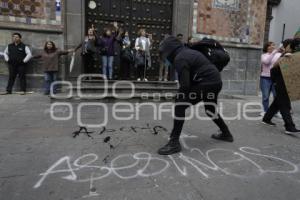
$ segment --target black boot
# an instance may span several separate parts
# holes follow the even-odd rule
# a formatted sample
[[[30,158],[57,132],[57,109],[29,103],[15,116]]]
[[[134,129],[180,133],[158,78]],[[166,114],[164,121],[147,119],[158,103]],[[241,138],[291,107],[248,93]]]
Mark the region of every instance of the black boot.
[[[233,142],[234,140],[234,139],[231,133],[229,132],[231,131],[223,131],[225,132],[221,132],[217,134],[212,135],[212,138],[218,140],[226,141],[227,142]]]
[[[300,130],[299,130],[294,126],[290,127],[287,127],[285,133],[289,135],[292,134],[296,134],[300,133]]]
[[[166,145],[158,150],[158,154],[161,155],[170,155],[175,154],[181,152],[181,145],[179,141],[180,140],[173,140],[171,139]]]

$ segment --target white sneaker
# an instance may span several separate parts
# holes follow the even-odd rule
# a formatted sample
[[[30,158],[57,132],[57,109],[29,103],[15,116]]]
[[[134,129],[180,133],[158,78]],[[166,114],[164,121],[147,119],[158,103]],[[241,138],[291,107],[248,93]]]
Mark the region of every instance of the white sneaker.
[[[137,81],[141,81],[140,77],[139,79],[138,77]]]
[[[143,79],[145,80],[143,81],[148,82],[148,79],[146,78]]]
[[[164,82],[168,82],[168,79],[164,79]]]

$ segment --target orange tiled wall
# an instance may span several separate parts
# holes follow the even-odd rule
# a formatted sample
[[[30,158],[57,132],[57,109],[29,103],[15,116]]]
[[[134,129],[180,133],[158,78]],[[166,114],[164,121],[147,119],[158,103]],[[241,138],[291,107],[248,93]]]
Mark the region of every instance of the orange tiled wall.
[[[216,39],[222,40],[227,42],[242,43],[253,45],[261,45],[263,40],[266,14],[266,5],[267,1],[263,0],[195,0],[195,14],[196,22],[194,22],[194,34],[201,37],[208,36],[214,36],[218,38]]]

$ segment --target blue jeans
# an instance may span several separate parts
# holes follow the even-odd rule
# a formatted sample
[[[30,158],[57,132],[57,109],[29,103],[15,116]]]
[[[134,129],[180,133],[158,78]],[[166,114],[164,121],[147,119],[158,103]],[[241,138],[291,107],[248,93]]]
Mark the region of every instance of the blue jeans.
[[[51,85],[53,82],[57,81],[57,76],[58,72],[45,72],[45,94],[49,94],[50,93]],[[56,93],[57,88],[57,84],[53,89],[53,93]]]
[[[114,56],[102,56],[102,74],[106,76],[111,80],[113,77],[113,66]]]
[[[275,88],[272,81],[270,77],[261,77],[260,84],[262,95],[262,101],[264,112],[267,112],[269,107],[269,100],[271,92],[272,92],[274,97],[276,96]]]

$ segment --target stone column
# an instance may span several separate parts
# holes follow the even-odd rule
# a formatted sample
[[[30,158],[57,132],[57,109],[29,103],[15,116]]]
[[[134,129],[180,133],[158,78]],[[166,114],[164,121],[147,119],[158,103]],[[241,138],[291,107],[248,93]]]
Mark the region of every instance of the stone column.
[[[74,48],[81,42],[85,34],[85,0],[65,0],[65,17],[64,15],[65,23],[64,37],[65,45],[65,49]],[[75,64],[74,68],[71,74],[69,71],[69,66],[67,65],[65,73],[65,77],[72,78],[72,77],[76,77],[81,74],[82,68],[80,52],[79,50],[76,55]],[[69,61],[68,64],[70,63]]]
[[[184,39],[187,40],[187,38],[191,35],[192,31],[193,19],[193,10],[194,0],[174,0],[173,13],[173,34],[175,35],[179,33],[181,33],[184,35]]]

